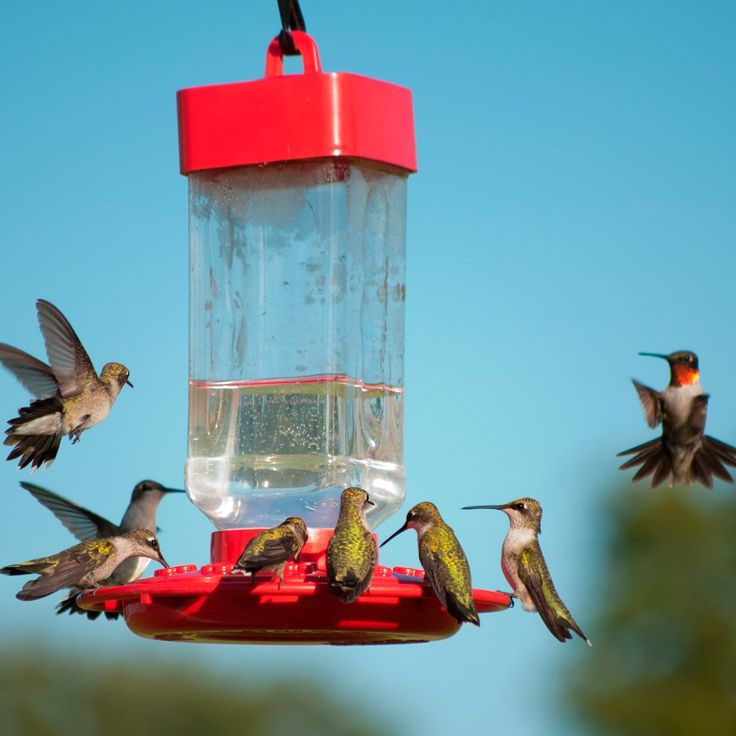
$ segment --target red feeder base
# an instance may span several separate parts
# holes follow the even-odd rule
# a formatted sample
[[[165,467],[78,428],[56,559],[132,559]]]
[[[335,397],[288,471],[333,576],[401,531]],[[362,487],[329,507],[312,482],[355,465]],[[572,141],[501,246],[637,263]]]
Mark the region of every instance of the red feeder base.
[[[249,540],[262,529],[239,529],[212,533],[211,563],[198,569],[194,564],[156,570],[154,576],[124,586],[104,587],[85,593],[77,600],[84,609],[122,612],[131,631],[143,637],[169,641],[282,644],[330,644],[337,645],[415,643],[443,639],[455,634],[460,626],[439,603],[429,585],[424,584],[422,571],[409,568],[377,566],[370,588],[352,604],[344,604],[329,590],[325,570],[325,552],[333,529],[311,529],[298,564],[287,565],[282,585],[269,573],[258,574],[255,578],[229,572]],[[512,605],[509,596],[501,592],[473,589],[473,597],[479,613],[502,610]]]

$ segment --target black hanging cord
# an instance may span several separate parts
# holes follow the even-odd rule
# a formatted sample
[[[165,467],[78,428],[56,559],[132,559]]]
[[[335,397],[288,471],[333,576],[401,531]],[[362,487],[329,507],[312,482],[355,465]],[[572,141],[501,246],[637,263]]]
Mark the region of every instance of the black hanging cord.
[[[281,50],[284,56],[294,56],[299,55],[299,51],[296,49],[293,38],[290,32],[294,30],[301,31],[306,31],[306,27],[301,9],[298,0],[278,0],[278,4],[282,27],[278,37]]]

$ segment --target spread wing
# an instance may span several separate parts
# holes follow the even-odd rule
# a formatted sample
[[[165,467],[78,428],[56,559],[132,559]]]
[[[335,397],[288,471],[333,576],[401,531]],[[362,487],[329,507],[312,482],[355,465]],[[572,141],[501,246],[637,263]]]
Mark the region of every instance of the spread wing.
[[[51,575],[41,577],[26,583],[16,597],[21,600],[32,600],[44,597],[61,589],[77,585],[79,581],[98,567],[103,561],[99,555],[92,555],[82,544],[70,550],[68,554],[64,554]]]
[[[648,427],[653,428],[662,422],[662,407],[658,392],[640,383],[634,379],[631,380],[636,390],[643,408]]]
[[[57,517],[62,524],[80,541],[85,541],[101,537],[114,536],[121,533],[121,529],[104,518],[50,491],[31,483],[23,481],[19,484]]]
[[[6,367],[29,392],[39,399],[53,397],[59,393],[59,387],[51,367],[25,352],[6,344],[0,343],[0,363]]]
[[[86,384],[97,379],[97,375],[88,355],[75,332],[63,314],[50,302],[40,299],[36,303],[40,328],[43,335],[50,364],[57,381],[62,396],[67,397],[79,393]]]
[[[518,564],[518,574],[528,591],[542,620],[553,635],[561,642],[571,638],[570,628],[584,640],[590,643],[576,623],[562,601],[557,594],[548,571],[541,557],[541,552],[535,555],[530,554],[527,549],[519,555]]]

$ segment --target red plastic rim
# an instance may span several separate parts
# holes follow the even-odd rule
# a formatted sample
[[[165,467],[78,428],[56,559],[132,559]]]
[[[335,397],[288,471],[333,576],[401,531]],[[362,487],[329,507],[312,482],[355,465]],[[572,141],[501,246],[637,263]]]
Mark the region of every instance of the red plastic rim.
[[[283,74],[283,56],[277,38],[269,44],[264,78],[253,81],[188,88],[177,92],[181,173],[278,162],[338,157],[364,159],[397,168],[406,174],[417,170],[411,90],[393,84],[354,74],[322,72],[316,43],[305,32],[293,31],[292,36],[304,62],[303,74]]]
[[[332,644],[337,645],[416,643],[448,638],[461,627],[438,602],[421,571],[411,568],[377,566],[370,588],[352,604],[343,605],[328,588],[324,566],[325,551],[332,529],[310,530],[310,537],[301,554],[299,563],[287,565],[281,586],[270,573],[257,574],[255,581],[248,576],[231,574],[231,568],[250,538],[262,530],[257,528],[215,532],[212,536],[212,562],[199,568],[192,564],[157,570],[154,576],[128,585],[104,588],[86,592],[79,600],[80,605],[90,610],[122,612],[131,631],[143,637],[171,641],[246,643]],[[473,589],[474,600],[479,614],[502,610],[511,606],[510,596],[502,592]]]

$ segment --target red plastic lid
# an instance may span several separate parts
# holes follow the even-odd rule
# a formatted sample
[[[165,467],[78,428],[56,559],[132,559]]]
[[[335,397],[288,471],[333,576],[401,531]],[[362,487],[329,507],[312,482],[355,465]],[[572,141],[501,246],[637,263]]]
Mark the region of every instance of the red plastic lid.
[[[377,644],[425,642],[449,637],[459,630],[460,624],[441,606],[419,569],[377,566],[370,588],[353,603],[343,604],[328,588],[324,565],[326,548],[333,529],[311,529],[298,564],[287,565],[281,586],[271,573],[259,573],[255,580],[241,574],[231,575],[231,568],[248,542],[261,529],[240,529],[215,532],[212,536],[212,563],[201,567],[186,565],[157,570],[153,577],[122,586],[102,588],[84,594],[77,600],[85,609],[122,612],[130,629],[140,636],[162,640],[218,643]],[[510,606],[511,600],[506,593],[474,589],[473,598],[479,613],[503,610]]]
[[[292,31],[295,45],[302,55],[304,74],[283,75],[283,55],[277,38],[268,47],[264,80],[184,89],[177,93],[181,173],[246,165],[340,156],[371,160],[413,172],[417,170],[411,91],[389,83],[349,73],[322,73],[317,45],[307,33]]]

